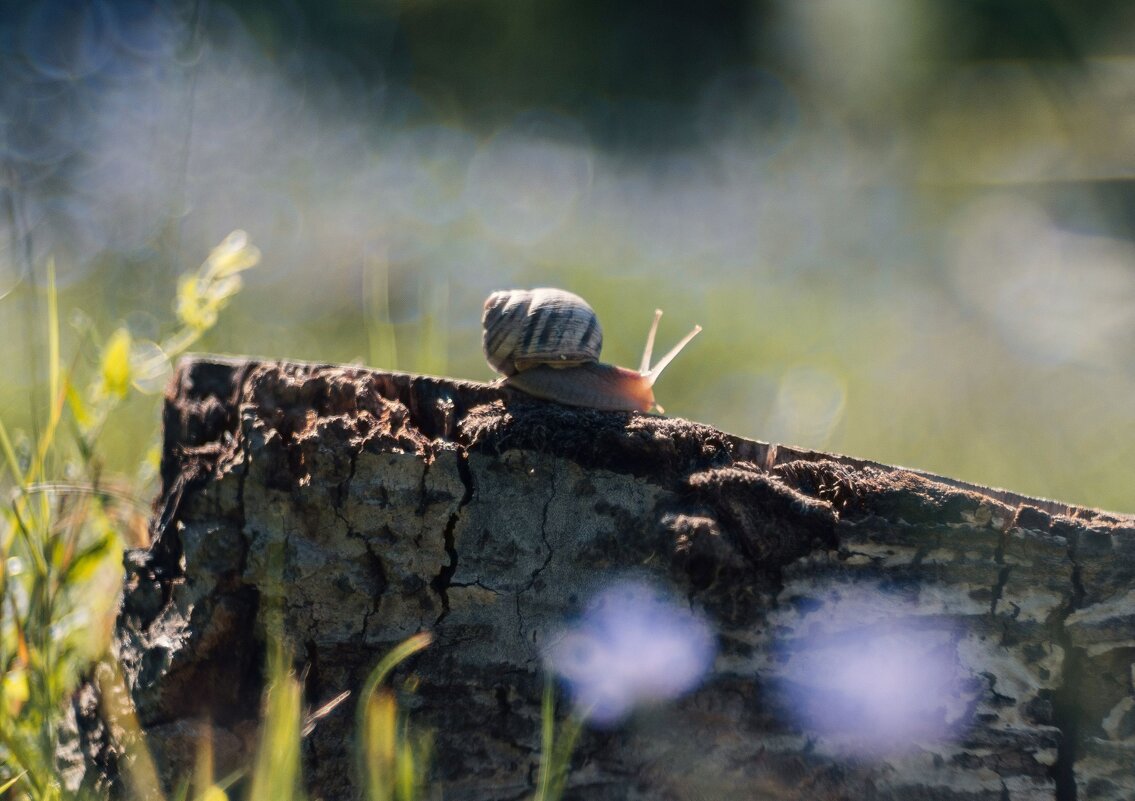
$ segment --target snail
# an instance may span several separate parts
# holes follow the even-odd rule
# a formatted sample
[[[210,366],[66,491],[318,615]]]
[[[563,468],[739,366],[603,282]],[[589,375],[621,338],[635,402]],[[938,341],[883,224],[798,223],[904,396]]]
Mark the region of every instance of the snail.
[[[579,296],[561,289],[539,288],[531,290],[507,290],[495,292],[486,300],[482,320],[484,353],[491,368],[504,376],[500,383],[536,397],[571,405],[607,410],[663,411],[654,398],[652,386],[664,369],[702,329],[698,325],[654,366],[650,365],[654,341],[662,311],[656,310],[648,335],[639,371],[598,362],[602,343],[602,331],[593,309]]]

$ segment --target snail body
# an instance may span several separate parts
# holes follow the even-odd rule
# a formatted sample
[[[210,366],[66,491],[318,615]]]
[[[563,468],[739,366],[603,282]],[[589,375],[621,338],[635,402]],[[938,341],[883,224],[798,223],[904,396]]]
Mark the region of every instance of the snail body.
[[[566,404],[608,410],[643,411],[662,410],[655,400],[652,387],[664,368],[701,329],[698,325],[652,368],[650,363],[655,335],[662,312],[656,309],[639,371],[599,362],[602,340],[602,331],[594,311],[582,298],[564,290],[541,288],[532,290],[507,290],[493,293],[486,301],[482,321],[484,351],[490,366],[503,376],[504,385],[537,397]]]

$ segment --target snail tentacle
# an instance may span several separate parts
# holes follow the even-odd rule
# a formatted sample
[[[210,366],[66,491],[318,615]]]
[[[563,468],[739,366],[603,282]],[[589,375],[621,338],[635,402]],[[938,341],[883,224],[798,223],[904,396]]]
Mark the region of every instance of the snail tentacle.
[[[655,309],[653,321],[649,330],[640,365],[639,372],[643,374],[649,373],[651,368],[650,364],[652,356],[653,347],[658,326],[663,313],[661,309]]]
[[[681,351],[703,328],[699,325],[695,325],[695,327],[666,354],[654,367],[650,368],[646,375],[650,384],[653,385],[664,369]]]

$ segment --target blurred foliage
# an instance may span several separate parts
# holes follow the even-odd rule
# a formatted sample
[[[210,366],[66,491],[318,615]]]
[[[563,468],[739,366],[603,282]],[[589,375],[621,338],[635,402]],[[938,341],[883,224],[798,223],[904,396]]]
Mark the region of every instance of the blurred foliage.
[[[168,376],[171,362],[217,320],[199,309],[219,309],[239,287],[239,272],[254,265],[260,256],[239,230],[214,249],[199,270],[182,278],[183,296],[192,296],[193,314],[181,309],[181,325],[159,344],[135,340],[125,328],[119,328],[100,346],[91,366],[77,357],[64,359],[54,266],[47,264],[41,330],[46,346],[38,356],[47,364],[47,405],[40,429],[14,437],[0,415],[0,480],[7,496],[0,515],[0,782],[14,781],[18,797],[39,800],[65,797],[55,762],[60,719],[80,674],[107,651],[117,610],[122,547],[146,545],[146,504],[133,487],[105,477],[99,437],[128,393]],[[106,712],[121,731],[138,732],[121,678],[113,666],[104,665],[99,680]],[[148,797],[156,776],[146,757],[129,760],[140,797]],[[96,339],[93,326],[82,326],[83,339]]]
[[[862,0],[714,2],[708,4],[417,0],[244,2],[13,0],[0,18],[3,121],[0,160],[0,370],[0,412],[13,429],[34,432],[43,425],[26,401],[48,393],[42,338],[44,264],[55,258],[63,351],[98,349],[82,326],[122,331],[116,343],[154,343],[172,293],[181,312],[211,316],[176,279],[200,252],[237,225],[251,232],[273,268],[256,272],[222,324],[193,343],[202,350],[377,366],[489,379],[478,347],[480,303],[492,288],[557,284],[586,295],[607,329],[605,359],[633,366],[654,307],[666,308],[660,348],[698,321],[706,330],[660,380],[656,396],[669,411],[759,439],[840,452],[1070,501],[1134,511],[1135,285],[1130,105],[1135,76],[1135,10],[1122,0]],[[157,421],[156,399],[126,395],[122,422],[102,432],[108,469],[124,469],[141,459]]]
[[[422,798],[431,757],[432,739],[428,734],[410,731],[408,714],[400,709],[395,692],[383,685],[389,675],[399,664],[431,643],[432,634],[423,632],[409,638],[394,648],[379,662],[371,673],[359,697],[356,716],[356,744],[358,777],[369,801],[415,801]]]
[[[522,108],[554,107],[585,118],[594,132],[602,129],[605,116],[625,114],[629,125],[645,100],[670,107],[669,134],[686,129],[688,113],[680,104],[692,102],[720,73],[757,64],[783,66],[792,41],[783,29],[793,24],[792,0],[716,0],[695,4],[673,0],[610,3],[599,0],[546,0],[537,4],[497,0],[331,0],[295,0],[284,14],[276,2],[246,0],[233,6],[263,47],[276,49],[308,44],[334,52],[370,83],[397,81],[412,86],[432,101],[467,120],[501,124]],[[822,16],[858,15],[870,23],[878,13],[904,18],[913,7],[915,15],[934,22],[936,36],[921,41],[922,52],[910,55],[948,65],[991,59],[1036,59],[1071,62],[1094,55],[1130,55],[1133,47],[1115,28],[1116,19],[1130,21],[1130,6],[1123,0],[1080,3],[1068,0],[930,0],[852,3],[831,1],[815,4]]]
[[[557,729],[555,721],[555,684],[550,673],[546,681],[542,702],[540,762],[533,801],[559,801],[563,794],[569,770],[572,753],[585,722],[586,713],[573,712],[568,714]]]
[[[261,738],[254,762],[248,799],[252,801],[291,801],[305,797],[301,789],[301,776],[302,682],[291,671],[291,659],[282,643],[278,640],[270,650],[261,721]]]

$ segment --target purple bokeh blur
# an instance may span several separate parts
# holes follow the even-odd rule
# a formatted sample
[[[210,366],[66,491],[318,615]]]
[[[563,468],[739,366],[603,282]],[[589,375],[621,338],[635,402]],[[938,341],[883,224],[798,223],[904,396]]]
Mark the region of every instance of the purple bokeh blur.
[[[879,609],[854,609],[856,603],[849,604],[852,609],[829,610],[826,620],[803,626],[781,643],[773,672],[774,684],[783,697],[794,726],[804,734],[815,739],[822,750],[870,758],[897,753],[960,736],[976,704],[975,684],[957,655],[958,635],[948,627],[928,625],[907,617],[872,614]]]
[[[672,700],[697,687],[714,660],[716,648],[714,635],[708,623],[655,588],[638,580],[617,583],[598,593],[578,621],[553,637],[544,654],[547,665],[567,683],[577,714],[585,715],[589,723],[601,726],[616,724],[636,706]]]

